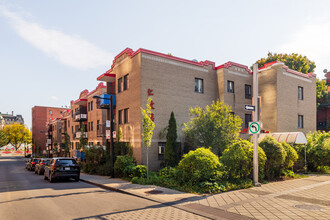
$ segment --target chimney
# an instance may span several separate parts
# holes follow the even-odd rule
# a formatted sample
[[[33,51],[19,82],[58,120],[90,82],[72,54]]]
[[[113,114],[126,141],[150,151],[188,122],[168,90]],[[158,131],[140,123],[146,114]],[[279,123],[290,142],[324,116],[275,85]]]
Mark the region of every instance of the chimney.
[[[12,117],[14,115],[14,111],[12,111]]]

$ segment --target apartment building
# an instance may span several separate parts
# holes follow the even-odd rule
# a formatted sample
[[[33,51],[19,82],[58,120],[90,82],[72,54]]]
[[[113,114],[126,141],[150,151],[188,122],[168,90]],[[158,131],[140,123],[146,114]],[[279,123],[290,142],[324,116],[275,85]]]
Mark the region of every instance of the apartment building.
[[[63,113],[70,109],[65,108],[61,108],[42,106],[34,106],[32,109],[32,142],[35,148],[38,147],[41,151],[42,153],[48,146],[47,142],[48,136],[48,129],[47,125],[51,119],[61,118]]]
[[[141,141],[142,123],[140,107],[145,108],[148,97],[152,98],[152,118],[156,125],[149,154],[149,166],[154,169],[158,168],[163,158],[163,148],[166,140],[160,136],[161,131],[167,126],[172,110],[175,115],[178,127],[178,141],[184,144],[184,136],[181,129],[184,123],[189,120],[189,108],[197,105],[203,107],[212,103],[212,101],[219,100],[231,106],[234,114],[240,116],[243,122],[243,128],[247,128],[248,122],[252,121],[252,112],[244,110],[244,104],[252,104],[252,73],[247,66],[232,62],[228,62],[217,67],[214,62],[208,61],[197,62],[144,49],[134,50],[127,48],[116,56],[110,69],[105,73],[98,77],[98,80],[107,82],[107,93],[116,94],[116,112],[115,121],[122,131],[122,141],[130,142],[133,147],[133,153],[139,163],[146,164],[146,150]],[[304,74],[288,69],[283,63],[273,62],[260,69],[258,76],[260,115],[260,119],[263,123],[263,129],[271,132],[292,131],[301,131],[305,133],[316,130],[316,102],[315,93],[316,89],[315,74]]]

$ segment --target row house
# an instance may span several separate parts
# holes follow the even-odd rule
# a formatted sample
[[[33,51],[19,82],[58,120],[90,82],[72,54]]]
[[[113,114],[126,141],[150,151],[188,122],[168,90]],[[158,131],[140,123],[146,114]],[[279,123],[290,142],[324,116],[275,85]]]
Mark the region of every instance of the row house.
[[[190,121],[189,108],[197,106],[204,107],[214,101],[219,100],[231,106],[233,114],[238,115],[243,120],[242,133],[246,133],[247,124],[253,120],[251,111],[246,111],[244,105],[252,104],[252,78],[253,74],[247,66],[232,62],[228,62],[222,65],[216,66],[214,62],[190,60],[185,59],[144,49],[134,50],[127,48],[116,56],[111,67],[108,71],[97,78],[100,81],[107,82],[107,94],[116,94],[116,112],[115,116],[116,128],[120,127],[122,135],[121,141],[130,142],[133,147],[133,155],[141,165],[146,163],[146,148],[142,146],[142,124],[141,107],[145,108],[148,97],[152,98],[151,106],[152,110],[151,117],[155,123],[154,133],[149,151],[149,166],[153,169],[157,169],[162,161],[166,139],[159,135],[166,127],[172,111],[175,115],[178,127],[178,142],[184,143],[184,136],[182,132],[183,123]],[[260,109],[259,116],[265,130],[272,132],[287,132],[300,131],[306,133],[316,130],[316,100],[315,96],[316,88],[316,74],[303,74],[290,69],[280,62],[272,62],[259,69],[258,78],[259,93],[258,97]]]

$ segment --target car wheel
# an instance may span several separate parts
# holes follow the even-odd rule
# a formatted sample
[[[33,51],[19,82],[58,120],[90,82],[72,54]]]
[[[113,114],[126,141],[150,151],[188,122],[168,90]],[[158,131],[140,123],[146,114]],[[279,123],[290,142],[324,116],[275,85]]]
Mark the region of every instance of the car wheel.
[[[80,176],[78,176],[75,178],[75,182],[78,182],[80,180]]]
[[[48,176],[47,178],[46,173],[44,173],[44,180],[48,180]]]

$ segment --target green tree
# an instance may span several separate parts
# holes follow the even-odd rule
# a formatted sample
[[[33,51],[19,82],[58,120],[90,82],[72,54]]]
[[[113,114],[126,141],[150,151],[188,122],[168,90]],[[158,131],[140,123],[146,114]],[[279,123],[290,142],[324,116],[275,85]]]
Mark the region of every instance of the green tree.
[[[216,102],[212,102],[212,104],[204,109],[200,107],[190,108],[190,112],[192,117],[188,122],[184,124],[183,130],[187,138],[187,142],[194,146],[201,147],[201,146],[210,147],[218,153],[220,156],[225,148],[231,144],[236,141],[239,135],[241,128],[242,121],[240,117],[233,115],[231,111],[231,107],[219,101]]]
[[[17,123],[13,123],[15,124],[5,126],[3,130],[4,134],[5,133],[8,140],[8,143],[12,144],[16,149],[20,147],[23,144],[30,144],[32,141],[32,134],[29,130],[29,129],[24,126],[26,125],[21,125]]]
[[[0,147],[4,146],[8,144],[8,140],[6,135],[1,129],[0,132]]]
[[[177,136],[177,126],[175,117],[173,112],[171,112],[171,114],[167,131],[166,139],[165,156],[164,154],[165,163],[167,166],[171,166],[173,167],[177,165],[179,157],[178,159],[178,156],[179,150],[177,149],[178,147],[178,143],[176,142]]]
[[[64,142],[62,142],[64,145],[64,152],[66,157],[67,157],[70,151],[71,144],[70,137],[66,132],[64,135],[64,139],[62,141]]]
[[[316,82],[316,91],[317,103],[317,107],[319,107],[322,102],[326,102],[327,100],[328,93],[326,83],[324,80],[319,80],[317,77]]]
[[[81,133],[79,141],[78,150],[82,149],[86,148],[85,147],[88,143],[88,139],[86,138],[85,131],[85,124],[83,123],[81,123],[81,127],[80,131]]]
[[[151,108],[150,104],[152,100],[150,97],[146,105],[146,109],[141,108],[142,118],[142,126],[143,130],[142,135],[143,144],[147,149],[147,178],[149,178],[149,168],[148,166],[149,162],[148,155],[149,147],[150,147],[153,134],[153,132],[155,125],[151,118]]]
[[[288,54],[284,53],[275,53],[269,52],[267,57],[266,58],[262,58],[257,61],[259,67],[265,66],[264,65],[264,64],[275,61],[279,61],[282,62],[291,69],[303,73],[308,73],[313,72],[316,67],[315,62],[314,62],[310,60],[305,56],[300,55],[295,53]]]
[[[307,160],[307,166],[310,171],[316,171],[320,168],[326,166],[330,166],[330,132],[318,131],[317,131],[313,133],[309,133],[307,136],[306,152]]]

